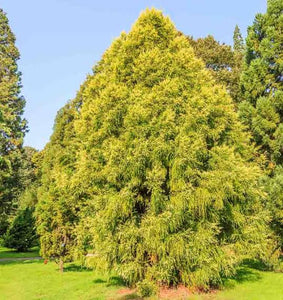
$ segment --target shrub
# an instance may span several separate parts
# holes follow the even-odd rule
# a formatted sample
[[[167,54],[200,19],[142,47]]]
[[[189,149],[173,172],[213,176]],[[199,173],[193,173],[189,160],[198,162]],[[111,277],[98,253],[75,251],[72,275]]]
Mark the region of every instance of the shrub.
[[[142,297],[148,297],[156,294],[157,290],[157,287],[155,283],[146,279],[141,282],[140,281],[137,285],[138,294]]]
[[[36,245],[37,237],[35,227],[35,220],[33,216],[33,209],[27,208],[23,210],[20,210],[18,214],[10,226],[4,238],[4,246],[15,249],[18,251],[25,251],[32,247]]]

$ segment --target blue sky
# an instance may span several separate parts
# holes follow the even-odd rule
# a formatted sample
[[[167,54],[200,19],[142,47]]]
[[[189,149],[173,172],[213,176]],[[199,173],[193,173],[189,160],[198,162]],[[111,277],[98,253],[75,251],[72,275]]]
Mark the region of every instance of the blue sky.
[[[10,21],[10,25],[17,38],[17,45],[21,54],[19,65],[20,70],[23,74],[22,78],[23,88],[22,92],[26,99],[25,117],[28,121],[30,130],[25,139],[25,143],[38,149],[42,149],[50,137],[56,113],[68,100],[74,98],[76,92],[88,73],[90,73],[93,66],[100,58],[102,54],[110,45],[114,38],[120,35],[121,31],[128,31],[142,10],[148,7],[155,7],[163,10],[165,14],[171,17],[177,28],[186,34],[201,38],[211,33],[219,41],[231,44],[234,27],[237,23],[245,36],[247,27],[252,24],[255,13],[266,11],[266,0],[158,0],[154,1],[146,0],[47,0],[3,0],[1,4]]]

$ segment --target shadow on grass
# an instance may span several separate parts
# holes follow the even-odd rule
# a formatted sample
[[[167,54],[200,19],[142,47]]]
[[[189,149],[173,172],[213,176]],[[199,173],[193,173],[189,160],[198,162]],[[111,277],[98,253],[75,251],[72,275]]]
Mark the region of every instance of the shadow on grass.
[[[107,281],[99,278],[94,280],[93,279],[93,283],[98,284],[106,283]]]
[[[124,286],[126,285],[122,278],[121,278],[117,276],[110,276],[108,280],[104,280],[100,278],[99,278],[96,279],[92,282],[96,284],[107,283],[106,285],[107,287],[114,286]]]
[[[247,281],[252,282],[260,280],[262,277],[259,273],[253,270],[246,267],[242,267],[238,269],[233,279],[238,283],[242,283]]]
[[[0,261],[0,266],[7,265],[15,265],[32,264],[39,264],[39,263],[43,264],[43,261],[40,259],[35,259],[31,260],[14,260]]]
[[[254,269],[262,271],[267,271],[271,269],[263,262],[258,260],[247,259],[243,261],[243,265],[248,267]]]
[[[10,249],[2,247],[0,247],[0,259],[13,258],[31,257],[34,257],[39,256],[39,249],[38,247],[34,247],[23,252],[15,250],[16,249]]]
[[[105,279],[98,278],[94,280],[93,279],[93,283],[98,284],[106,283],[107,288],[108,287],[113,286],[126,286],[126,284],[122,278],[118,276],[111,276],[107,279],[109,280],[103,280]]]
[[[11,260],[7,261],[2,261],[0,262],[0,266],[3,265],[11,265],[22,264],[25,262],[23,261],[14,261]]]
[[[107,286],[124,286],[126,285],[124,281],[121,277],[117,276],[113,276],[109,277],[109,278],[107,282]]]
[[[75,264],[70,264],[64,267],[64,272],[92,272],[93,270],[84,266],[80,266]]]
[[[234,276],[226,279],[224,281],[224,288],[234,288],[236,284],[241,284],[247,282],[254,282],[260,280],[262,277],[258,271],[250,268],[246,266],[243,266],[238,268]]]

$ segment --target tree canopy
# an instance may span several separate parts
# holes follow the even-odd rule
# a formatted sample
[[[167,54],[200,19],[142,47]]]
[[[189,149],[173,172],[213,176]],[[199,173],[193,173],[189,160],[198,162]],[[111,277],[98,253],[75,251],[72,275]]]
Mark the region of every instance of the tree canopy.
[[[35,225],[40,238],[41,255],[47,258],[55,258],[63,272],[64,262],[84,257],[88,253],[92,254],[90,265],[115,272],[131,286],[136,286],[143,295],[149,294],[159,285],[173,286],[180,284],[204,289],[220,284],[223,277],[233,274],[237,265],[247,259],[261,259],[270,266],[279,257],[278,235],[283,246],[282,198],[283,186],[283,74],[282,53],[283,35],[282,0],[269,0],[267,12],[256,16],[245,43],[237,25],[234,30],[233,47],[218,42],[211,36],[194,40],[178,31],[170,19],[154,8],[143,12],[128,33],[124,32],[114,41],[82,85],[76,97],[58,111],[50,141],[41,152],[21,145],[27,124],[22,116],[25,101],[20,94],[21,78],[17,65],[19,54],[5,14],[0,12],[0,233],[6,232],[5,244],[23,251],[36,240]]]
[[[95,253],[95,264],[106,269],[114,269],[130,284],[137,284],[141,287],[150,282],[169,284],[183,283],[189,285],[203,287],[219,283],[222,275],[232,274],[235,265],[245,257],[261,257],[268,256],[267,248],[273,248],[267,223],[269,214],[262,208],[261,200],[263,193],[259,180],[262,172],[253,160],[254,150],[249,143],[249,136],[238,119],[233,102],[225,88],[217,84],[201,60],[197,59],[188,39],[177,31],[172,22],[159,11],[154,9],[143,12],[128,34],[124,33],[113,42],[83,86],[76,99],[61,110],[57,118],[53,136],[45,151],[42,184],[38,209],[38,220],[42,249],[46,256],[56,253],[58,257],[66,255],[62,251],[78,248],[81,240],[87,241],[87,247]]]
[[[199,38],[195,40],[191,37],[188,37],[189,41],[193,48],[196,56],[204,61],[206,67],[210,70],[218,84],[221,84],[225,86],[228,92],[236,104],[240,101],[240,77],[242,69],[243,61],[243,46],[244,48],[243,42],[240,31],[238,27],[235,27],[234,40],[235,45],[233,49],[230,45],[222,44],[215,40],[213,36],[210,35],[204,38]]]

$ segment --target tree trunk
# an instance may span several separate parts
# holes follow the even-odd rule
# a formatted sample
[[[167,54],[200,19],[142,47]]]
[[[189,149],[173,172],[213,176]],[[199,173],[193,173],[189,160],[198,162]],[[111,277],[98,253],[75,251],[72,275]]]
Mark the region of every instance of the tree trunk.
[[[64,270],[64,263],[62,258],[60,258],[59,263],[59,270],[62,274]]]

